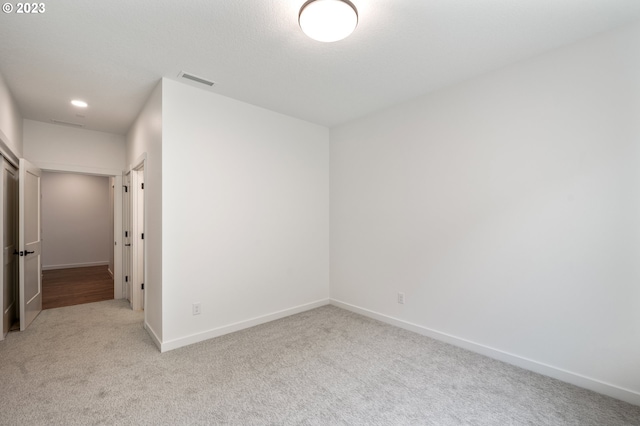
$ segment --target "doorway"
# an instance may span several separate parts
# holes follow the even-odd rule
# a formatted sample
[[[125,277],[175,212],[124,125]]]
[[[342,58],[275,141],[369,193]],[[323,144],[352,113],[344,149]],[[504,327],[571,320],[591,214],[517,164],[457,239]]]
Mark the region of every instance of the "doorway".
[[[110,243],[113,250],[113,260],[112,265],[113,281],[113,299],[119,299],[123,297],[122,252],[122,170],[101,169],[97,168],[59,165],[47,164],[41,171],[49,172],[76,173],[90,175],[112,177],[111,182],[113,190],[113,216],[112,220],[113,236]],[[21,322],[25,317],[25,324],[29,316],[21,314],[23,300],[27,300],[26,294],[21,298],[23,284],[18,285],[18,290],[13,291],[11,286],[7,287],[3,284],[12,279],[4,280],[5,275],[12,274],[10,266],[8,272],[3,263],[3,271],[0,275],[0,280],[2,280],[0,295],[0,307],[4,308],[2,318],[2,326],[3,332],[0,336],[0,340],[3,340],[5,327],[4,314],[5,310],[9,316],[12,312],[9,308],[12,299],[16,299],[17,306],[16,315],[20,318]],[[0,137],[0,154],[2,158],[0,162],[9,159],[9,163],[17,168],[17,185],[21,187],[21,182],[27,181],[21,177],[24,168],[25,171],[32,165],[22,159],[18,159],[7,147],[3,140]],[[28,269],[40,270],[40,249],[36,249],[37,255],[31,254],[34,250],[29,248],[25,245],[26,251],[30,255],[22,257],[16,257],[15,262],[20,258],[20,263],[27,258],[30,260],[34,258],[38,259],[38,268],[32,268]],[[10,215],[11,210],[7,213],[3,205],[2,218],[0,222],[4,225],[6,221],[11,221]],[[37,293],[38,295],[41,291],[41,273],[37,273]],[[0,230],[3,234],[0,238],[0,242],[4,240],[4,226],[0,226]],[[16,238],[25,233],[17,231],[17,225],[16,223],[15,232]],[[22,279],[22,274],[18,272],[16,267],[16,280]],[[40,215],[38,212],[38,233],[39,236],[40,219]],[[15,189],[16,197],[23,191]],[[6,251],[10,245],[9,243],[2,248]],[[17,217],[19,216],[16,210],[15,215],[15,221],[18,222]],[[4,185],[0,183],[0,190],[4,189]],[[39,176],[40,171],[37,167],[33,166],[37,171]],[[33,200],[38,200],[37,204],[39,205],[40,196]],[[4,171],[0,176],[5,177],[6,172]],[[23,161],[27,166],[23,167]],[[39,189],[39,178],[38,179],[38,191]],[[17,249],[13,250],[19,254]],[[21,243],[17,245],[19,249]],[[7,260],[6,254],[4,259]]]
[[[47,309],[114,299],[114,285],[111,261],[114,257],[114,238],[112,188],[110,177],[75,173],[48,172],[44,171],[41,178],[42,186],[42,229],[43,309]]]
[[[43,170],[44,173],[49,174],[83,175],[91,177],[108,179],[109,183],[109,202],[106,215],[110,230],[109,240],[105,243],[111,248],[108,249],[109,255],[103,260],[103,264],[108,263],[109,279],[113,276],[112,283],[113,299],[120,299],[123,297],[122,252],[123,241],[122,240],[122,197],[123,190],[122,186],[123,178],[121,170],[97,169],[86,167],[58,166],[48,165]],[[85,267],[94,266],[90,264],[79,265]],[[44,229],[45,239],[46,245],[46,239],[47,229]],[[104,274],[102,274],[100,280],[104,279]],[[107,271],[107,266],[104,266],[104,270]],[[111,194],[113,195],[112,201]]]

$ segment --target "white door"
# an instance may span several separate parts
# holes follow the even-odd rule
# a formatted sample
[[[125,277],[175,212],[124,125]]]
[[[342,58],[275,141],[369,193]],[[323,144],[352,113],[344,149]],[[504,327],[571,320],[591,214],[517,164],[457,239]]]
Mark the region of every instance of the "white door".
[[[2,192],[2,224],[0,230],[2,236],[0,239],[3,243],[3,271],[1,277],[3,290],[0,294],[1,305],[3,309],[2,320],[2,335],[0,335],[0,341],[7,334],[11,326],[17,317],[18,301],[17,295],[18,291],[17,284],[17,259],[16,255],[18,246],[18,239],[17,224],[16,220],[17,216],[17,185],[18,181],[17,170],[8,161],[2,160],[2,171],[0,189]]]
[[[132,249],[131,265],[132,279],[132,297],[131,301],[133,310],[144,310],[144,305],[145,259],[145,248],[144,231],[145,227],[144,216],[145,205],[144,200],[144,164],[137,169],[133,170],[131,174],[131,216],[130,218],[132,231],[131,235]]]
[[[20,331],[24,331],[42,310],[42,284],[41,259],[41,171],[26,160],[20,158],[19,169],[19,249],[20,253],[19,268]]]
[[[131,263],[131,223],[130,218],[131,214],[130,191],[131,187],[130,182],[130,173],[127,173],[123,178],[123,242],[124,246],[123,251],[123,271],[124,293],[124,297],[132,304],[131,290],[132,286]]]

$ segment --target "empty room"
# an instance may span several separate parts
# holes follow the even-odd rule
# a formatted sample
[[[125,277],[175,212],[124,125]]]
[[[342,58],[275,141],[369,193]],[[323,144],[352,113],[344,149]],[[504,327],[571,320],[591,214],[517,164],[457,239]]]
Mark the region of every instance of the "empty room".
[[[0,17],[0,154],[2,158],[0,228],[4,251],[0,304],[3,308],[0,348],[0,424],[121,424],[640,425],[640,3],[636,0],[285,0],[85,2],[65,0],[39,3],[5,2]],[[114,281],[110,300],[48,309],[43,303],[43,274],[68,265],[107,266]],[[101,224],[100,253],[78,246],[82,233],[72,238],[46,214],[56,204],[68,226],[81,224],[73,209],[93,197],[69,186],[47,193],[54,177],[91,175],[110,200],[92,217]]]

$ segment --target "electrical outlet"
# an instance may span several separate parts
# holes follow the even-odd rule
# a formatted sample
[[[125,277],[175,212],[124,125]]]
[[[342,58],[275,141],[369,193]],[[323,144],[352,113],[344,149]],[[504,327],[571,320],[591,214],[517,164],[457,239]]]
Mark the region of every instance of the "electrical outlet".
[[[400,304],[405,304],[405,294],[401,292],[400,291],[397,295],[397,303]]]
[[[192,313],[193,315],[197,315],[201,314],[201,304],[199,303],[194,303],[192,306]]]

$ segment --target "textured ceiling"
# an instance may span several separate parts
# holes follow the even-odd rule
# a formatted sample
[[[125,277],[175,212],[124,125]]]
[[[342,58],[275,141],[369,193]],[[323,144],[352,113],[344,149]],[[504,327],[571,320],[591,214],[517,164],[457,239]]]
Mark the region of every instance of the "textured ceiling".
[[[304,0],[115,0],[103,1],[58,0],[47,2],[44,14],[0,14],[0,70],[17,101],[24,118],[48,122],[54,119],[83,124],[85,128],[123,134],[127,131],[150,92],[161,77],[175,78],[182,70],[215,81],[214,92],[330,127],[468,78],[640,19],[640,0],[352,0],[359,9],[359,25],[353,35],[340,42],[325,44],[308,39],[297,26],[297,13]],[[81,118],[68,101],[80,97],[91,104]]]

